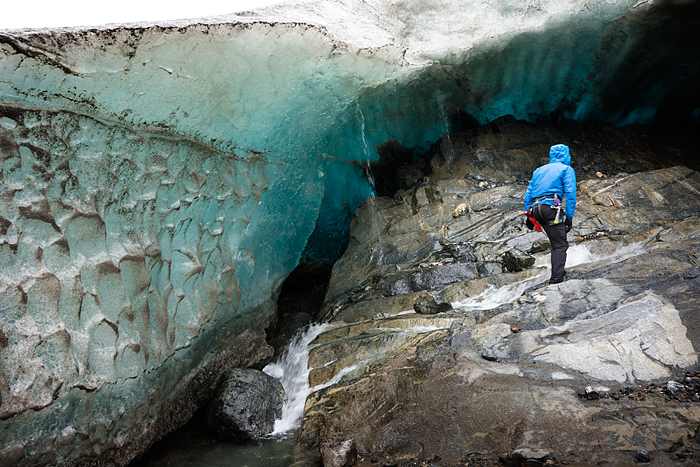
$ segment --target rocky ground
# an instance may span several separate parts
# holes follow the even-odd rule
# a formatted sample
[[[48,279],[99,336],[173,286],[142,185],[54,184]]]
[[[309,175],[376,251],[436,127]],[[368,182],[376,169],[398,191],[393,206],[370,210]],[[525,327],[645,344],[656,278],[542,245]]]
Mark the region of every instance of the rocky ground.
[[[415,163],[390,170],[378,163],[372,167],[382,197],[367,199],[354,215],[348,249],[333,270],[320,318],[335,325],[317,338],[310,351],[311,385],[321,387],[308,398],[295,465],[320,463],[319,447],[329,438],[351,440],[359,455],[358,465],[406,466],[596,464],[621,465],[649,461],[653,466],[697,462],[700,419],[697,348],[700,344],[700,320],[696,317],[700,295],[700,186],[698,147],[680,130],[663,133],[643,128],[610,129],[578,125],[532,125],[507,118],[445,137]],[[550,144],[569,144],[578,180],[578,202],[568,253],[578,264],[568,266],[565,283],[548,286],[549,244],[543,235],[525,228],[522,201],[531,172],[547,159]]]

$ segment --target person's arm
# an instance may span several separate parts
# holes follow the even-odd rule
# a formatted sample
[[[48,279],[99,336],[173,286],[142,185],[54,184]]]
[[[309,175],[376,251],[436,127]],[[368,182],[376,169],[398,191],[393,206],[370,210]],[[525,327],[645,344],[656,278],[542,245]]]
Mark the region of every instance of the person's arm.
[[[525,211],[528,211],[530,207],[532,195],[531,194],[531,186],[532,182],[529,183],[526,192],[524,201]]]
[[[564,194],[566,202],[566,208],[565,213],[566,217],[570,219],[574,217],[576,204],[576,177],[573,168],[569,167],[564,174]]]

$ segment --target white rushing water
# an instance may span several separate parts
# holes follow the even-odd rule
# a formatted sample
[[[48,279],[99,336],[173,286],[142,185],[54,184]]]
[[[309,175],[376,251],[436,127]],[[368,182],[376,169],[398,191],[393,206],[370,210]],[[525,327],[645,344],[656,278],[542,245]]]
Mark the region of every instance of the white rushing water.
[[[269,364],[262,370],[267,374],[279,380],[282,384],[287,398],[284,404],[281,418],[276,420],[272,436],[280,436],[300,427],[306,399],[311,393],[337,383],[346,375],[372,359],[368,359],[342,369],[330,380],[323,384],[313,387],[309,387],[309,374],[312,369],[308,367],[310,343],[320,334],[332,326],[328,324],[315,324],[296,335],[277,362]],[[446,328],[447,326],[417,326],[406,329],[401,329],[400,332],[409,334],[427,332]]]
[[[459,302],[453,303],[453,307],[456,311],[461,312],[472,310],[489,310],[509,302],[513,301],[519,297],[529,288],[537,283],[544,281],[549,277],[549,271],[546,271],[534,277],[498,288],[490,284],[485,291],[479,294],[468,298]]]
[[[549,256],[546,256],[547,266],[542,268],[542,272],[536,276],[497,288],[491,285],[480,294],[473,296],[459,302],[453,303],[453,307],[458,311],[481,310],[489,310],[513,301],[520,297],[529,288],[548,279],[550,275]],[[594,255],[585,244],[572,245],[567,252],[566,268],[571,268],[579,265],[593,263],[605,260],[609,261],[613,260],[620,261],[639,255],[649,250],[647,242],[639,242],[618,248],[612,255]]]
[[[312,391],[308,384],[310,371],[308,367],[309,351],[309,344],[320,334],[331,325],[325,324],[314,324],[294,337],[278,361],[267,365],[263,371],[281,382],[285,391],[287,399],[283,407],[282,417],[276,421],[272,435],[280,435],[295,429],[299,427],[303,416],[303,411],[306,399]]]
[[[609,255],[598,255],[591,253],[587,246],[583,244],[573,245],[568,249],[567,254],[566,268],[574,267],[583,264],[588,264],[600,261],[609,261],[614,260],[618,262],[637,256],[646,252],[650,251],[649,240],[638,242],[616,248],[616,251]]]
[[[282,382],[287,398],[283,408],[282,416],[275,424],[273,436],[283,435],[300,427],[306,399],[313,392],[337,383],[343,377],[368,361],[361,362],[341,370],[329,381],[313,388],[309,386],[309,374],[311,370],[308,366],[310,343],[320,334],[332,326],[328,324],[315,324],[296,335],[278,361],[267,365],[262,371]],[[542,272],[533,277],[498,288],[490,286],[482,293],[453,304],[456,311],[465,311],[479,309],[488,310],[513,301],[520,297],[529,288],[548,279],[549,275],[549,267],[542,267]],[[578,265],[613,259],[621,261],[648,251],[647,243],[635,243],[618,249],[611,255],[593,255],[585,245],[574,245],[568,249],[566,268],[570,268]],[[403,333],[414,333],[429,332],[450,326],[417,326],[402,330]],[[399,314],[413,313],[412,309]]]

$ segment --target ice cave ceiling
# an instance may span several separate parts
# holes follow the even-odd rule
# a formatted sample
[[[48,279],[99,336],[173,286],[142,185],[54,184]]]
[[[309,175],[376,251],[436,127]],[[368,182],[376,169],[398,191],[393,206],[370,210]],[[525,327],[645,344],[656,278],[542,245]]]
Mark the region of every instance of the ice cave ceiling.
[[[34,108],[71,111],[131,129],[191,140],[244,159],[259,157],[276,164],[309,157],[323,178],[323,203],[308,255],[324,258],[337,258],[349,220],[346,205],[352,210],[370,192],[358,167],[343,162],[377,159],[376,146],[392,138],[408,147],[424,148],[451,129],[450,118],[459,108],[483,123],[507,114],[532,121],[560,118],[623,125],[637,123],[682,124],[700,120],[700,2],[667,0],[663,1],[473,2],[367,2],[345,1],[301,2],[218,19],[196,21],[175,25],[114,27],[65,31],[6,32],[1,35],[0,93],[3,103]]]

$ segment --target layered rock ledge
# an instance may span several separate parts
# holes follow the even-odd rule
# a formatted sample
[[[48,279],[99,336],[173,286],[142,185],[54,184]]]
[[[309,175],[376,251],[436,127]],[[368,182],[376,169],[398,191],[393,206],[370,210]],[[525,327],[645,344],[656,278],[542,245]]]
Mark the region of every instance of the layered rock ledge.
[[[349,249],[334,268],[322,316],[334,325],[312,342],[310,385],[323,387],[308,398],[300,441],[311,457],[300,456],[299,465],[313,461],[318,442],[341,433],[356,444],[361,460],[386,459],[386,464],[429,465],[432,459],[467,459],[476,455],[511,462],[524,452],[544,453],[549,461],[634,462],[637,450],[644,449],[653,458],[672,458],[675,451],[697,449],[700,408],[689,373],[697,368],[700,325],[696,313],[700,290],[700,173],[665,159],[665,154],[681,155],[683,150],[649,146],[642,129],[608,130],[626,132],[625,137],[604,147],[594,143],[602,134],[590,128],[545,126],[546,138],[532,132],[533,126],[505,118],[496,133],[486,128],[444,137],[426,157],[427,163],[391,198],[368,198],[353,216]],[[548,286],[549,245],[543,234],[525,228],[522,203],[529,175],[546,157],[549,144],[569,143],[578,177],[578,199],[565,282]],[[417,314],[412,305],[426,294],[450,300],[455,309],[437,314]],[[513,250],[533,259],[534,266],[509,270],[506,259]],[[673,398],[673,387],[689,391],[689,397]],[[645,397],[625,397],[644,387]],[[408,166],[397,174],[416,173]]]

